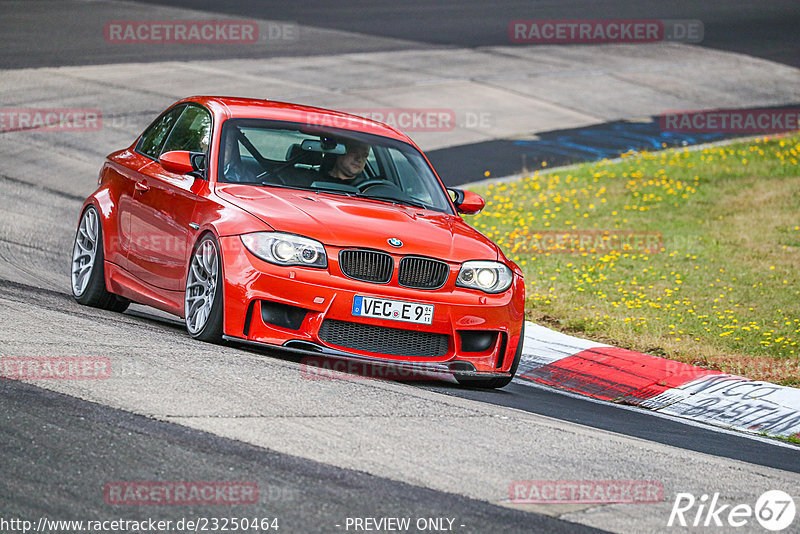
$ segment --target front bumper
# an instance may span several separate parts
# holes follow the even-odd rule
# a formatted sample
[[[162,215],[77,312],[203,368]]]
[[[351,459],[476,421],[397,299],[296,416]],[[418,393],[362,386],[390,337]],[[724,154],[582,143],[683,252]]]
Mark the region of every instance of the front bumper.
[[[515,275],[512,285],[506,292],[494,295],[454,286],[460,265],[452,263],[447,281],[441,289],[422,290],[400,287],[395,277],[387,284],[362,282],[345,277],[339,268],[337,247],[326,247],[329,268],[282,267],[261,260],[247,251],[238,236],[221,237],[224,286],[224,333],[228,338],[244,342],[275,346],[310,354],[320,354],[343,358],[387,363],[398,366],[479,377],[508,376],[520,338],[524,314],[524,285],[521,277]],[[352,303],[356,294],[433,305],[435,309],[432,324],[427,325],[356,316],[352,315]],[[348,342],[347,337],[320,336],[325,321],[350,327],[373,338],[366,345]],[[405,355],[401,349],[405,335],[418,339],[437,338],[441,350],[425,353],[424,348]],[[473,347],[465,340],[488,333],[492,339],[488,346]],[[276,308],[287,312],[293,319],[282,321],[271,320]],[[395,341],[394,346],[380,349],[384,334]],[[393,255],[396,267],[401,257]],[[442,343],[446,335],[446,350]]]
[[[368,378],[409,381],[447,380],[454,377],[483,379],[510,376],[510,372],[494,371],[480,372],[470,363],[456,360],[449,362],[436,363],[392,360],[382,357],[377,358],[360,355],[312,343],[290,341],[278,348],[282,350],[306,356],[301,361],[303,375],[310,379],[340,378],[344,375],[353,375]],[[225,335],[222,338],[230,342],[235,342],[253,346],[275,348],[273,345]]]

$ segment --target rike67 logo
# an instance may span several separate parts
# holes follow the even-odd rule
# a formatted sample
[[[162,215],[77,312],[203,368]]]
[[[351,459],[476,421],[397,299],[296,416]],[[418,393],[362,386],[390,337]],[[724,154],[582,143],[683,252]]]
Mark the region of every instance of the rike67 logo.
[[[748,504],[719,504],[719,493],[715,493],[710,497],[704,493],[699,499],[690,493],[678,493],[674,502],[667,526],[698,527],[742,527],[749,524],[754,516],[762,527],[770,531],[782,531],[793,523],[796,513],[796,506],[791,496],[782,490],[771,490],[763,493],[757,500],[753,508]]]

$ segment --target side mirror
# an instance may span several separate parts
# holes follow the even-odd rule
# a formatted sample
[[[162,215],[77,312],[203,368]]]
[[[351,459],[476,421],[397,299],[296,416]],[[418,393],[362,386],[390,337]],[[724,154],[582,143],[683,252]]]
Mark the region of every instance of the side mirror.
[[[448,190],[455,195],[453,201],[459,213],[470,215],[479,213],[485,207],[485,202],[481,196],[471,191],[452,188]]]
[[[164,169],[168,172],[181,175],[185,175],[196,171],[192,163],[192,153],[188,151],[178,150],[163,153],[159,158],[159,162]]]

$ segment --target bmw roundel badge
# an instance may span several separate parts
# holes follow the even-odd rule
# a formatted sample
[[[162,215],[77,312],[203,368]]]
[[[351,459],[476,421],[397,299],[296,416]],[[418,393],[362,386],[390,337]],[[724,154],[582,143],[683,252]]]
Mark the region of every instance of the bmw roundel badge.
[[[403,246],[403,242],[399,239],[394,237],[391,238],[386,241],[392,246],[398,248]]]

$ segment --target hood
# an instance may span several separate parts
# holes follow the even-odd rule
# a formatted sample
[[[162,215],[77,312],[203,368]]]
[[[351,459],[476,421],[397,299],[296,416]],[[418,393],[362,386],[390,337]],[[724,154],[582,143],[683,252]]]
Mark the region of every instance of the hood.
[[[234,184],[217,184],[216,193],[223,199],[259,218],[275,230],[310,237],[330,246],[369,248],[402,255],[421,255],[456,263],[474,259],[498,260],[498,250],[493,242],[466,224],[460,217],[435,211],[340,195],[300,190],[271,188]],[[388,245],[389,238],[399,238],[404,246],[397,248]]]

